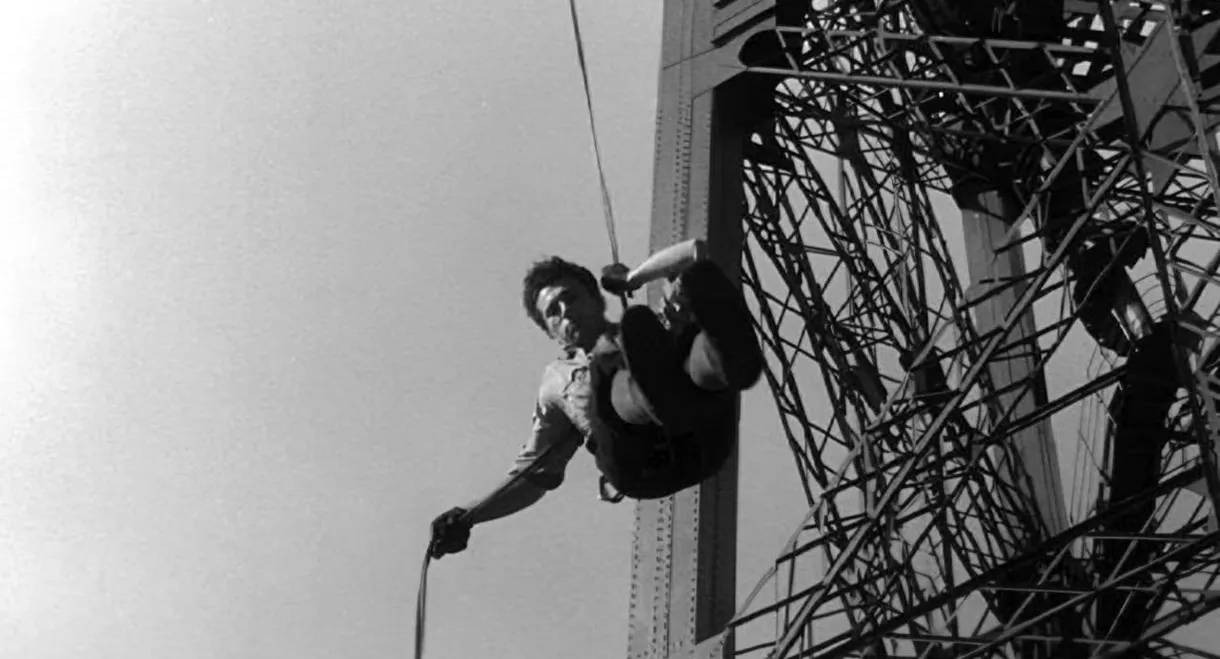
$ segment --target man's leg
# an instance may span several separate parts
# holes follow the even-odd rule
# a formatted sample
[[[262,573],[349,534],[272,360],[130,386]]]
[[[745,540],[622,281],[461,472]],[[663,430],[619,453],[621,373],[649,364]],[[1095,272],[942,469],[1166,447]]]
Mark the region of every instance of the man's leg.
[[[680,293],[690,308],[695,324],[700,330],[692,342],[683,365],[692,382],[701,389],[711,391],[733,390],[738,391],[748,389],[758,381],[763,367],[763,357],[753,326],[753,321],[743,296],[738,288],[715,263],[705,260],[696,263],[679,277]]]
[[[686,431],[692,426],[697,404],[697,393],[683,367],[683,357],[673,336],[649,308],[635,305],[625,311],[620,322],[623,349],[628,368],[615,374],[612,392],[614,407],[620,418],[632,423],[656,422],[672,433]]]
[[[673,448],[665,429],[653,419],[651,409],[627,368],[620,368],[602,378],[597,390],[597,414],[606,431],[591,439],[588,447],[604,480],[620,493],[633,498],[654,498],[672,493],[674,462]]]
[[[598,386],[598,416],[608,431],[591,440],[589,448],[604,479],[623,495],[636,499],[652,499],[667,496],[698,483],[719,471],[735,449],[735,407],[730,399],[734,394],[704,394],[702,406],[697,413],[686,418],[693,426],[690,431],[678,433],[652,422],[634,423],[623,417],[641,418],[639,390],[623,396],[627,386],[633,386],[629,369],[620,369]],[[674,367],[683,379],[686,375]],[[688,381],[685,386],[693,390]]]

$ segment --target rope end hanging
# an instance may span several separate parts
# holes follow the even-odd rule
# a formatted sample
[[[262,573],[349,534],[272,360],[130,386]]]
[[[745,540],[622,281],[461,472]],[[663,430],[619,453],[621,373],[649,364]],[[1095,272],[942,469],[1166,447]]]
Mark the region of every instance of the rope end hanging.
[[[430,542],[426,551],[421,571],[417,599],[416,623],[414,653],[414,659],[423,659],[425,640],[427,585],[427,578],[433,550],[433,543]]]

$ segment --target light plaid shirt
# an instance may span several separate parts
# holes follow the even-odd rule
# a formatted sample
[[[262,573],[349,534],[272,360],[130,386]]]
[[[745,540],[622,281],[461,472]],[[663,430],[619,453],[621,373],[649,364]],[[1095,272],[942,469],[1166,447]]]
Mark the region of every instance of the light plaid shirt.
[[[581,445],[591,438],[595,441],[609,432],[598,417],[596,393],[601,376],[623,366],[625,362],[618,345],[618,326],[612,324],[589,353],[575,349],[552,362],[545,368],[533,416],[533,427],[531,437],[519,452],[510,474],[515,474],[527,468],[541,457],[542,461],[523,478],[543,488],[552,489],[562,484],[566,467]],[[667,283],[658,317],[672,332],[677,333],[692,321],[686,301],[677,280]]]
[[[533,426],[530,438],[520,451],[510,474],[516,474],[541,459],[540,463],[524,477],[534,484],[552,490],[563,481],[566,466],[584,441],[604,436],[608,431],[598,418],[596,391],[603,374],[621,365],[623,359],[617,345],[617,326],[612,326],[610,330],[601,336],[592,351],[575,349],[550,363],[545,369],[533,415]]]

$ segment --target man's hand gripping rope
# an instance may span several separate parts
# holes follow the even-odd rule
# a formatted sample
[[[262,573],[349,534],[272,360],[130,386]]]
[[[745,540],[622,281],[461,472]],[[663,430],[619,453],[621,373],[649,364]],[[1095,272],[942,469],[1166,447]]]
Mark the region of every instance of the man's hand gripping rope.
[[[445,555],[461,552],[467,547],[473,525],[474,514],[481,508],[480,503],[469,510],[461,507],[455,507],[443,513],[432,521],[430,540],[422,565],[417,598],[416,632],[415,641],[415,659],[422,659],[425,638],[427,578],[429,567],[432,559],[439,559]],[[508,488],[538,469],[551,452],[562,444],[555,444],[546,448],[529,466],[514,473],[499,486],[485,501]]]
[[[428,551],[429,556],[434,559],[439,559],[446,555],[460,552],[466,549],[473,525],[467,510],[461,507],[455,507],[436,518],[431,525],[431,538]]]
[[[600,280],[601,287],[608,293],[617,297],[621,303],[622,309],[626,310],[629,305],[628,301],[635,289],[629,282],[630,269],[622,263],[614,263],[602,268]]]

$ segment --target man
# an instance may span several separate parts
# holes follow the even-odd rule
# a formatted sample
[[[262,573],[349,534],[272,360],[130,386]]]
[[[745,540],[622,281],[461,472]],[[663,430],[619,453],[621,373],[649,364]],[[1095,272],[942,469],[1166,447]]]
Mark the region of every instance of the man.
[[[451,509],[434,520],[431,553],[436,558],[465,549],[472,526],[510,515],[531,505],[563,482],[565,468],[582,444],[591,452],[602,475],[603,496],[608,484],[622,496],[645,499],[666,496],[704,480],[722,466],[733,449],[734,409],[728,398],[756,383],[764,364],[747,306],[735,285],[705,255],[705,243],[693,239],[657,252],[633,271],[618,263],[604,269],[601,284],[611,294],[626,295],[655,279],[668,278],[673,285],[660,316],[644,306],[628,307],[617,325],[605,319],[606,303],[590,270],[556,257],[534,264],[524,279],[523,302],[527,315],[559,346],[564,354],[546,367],[534,412],[532,433],[504,484],[468,506]]]

